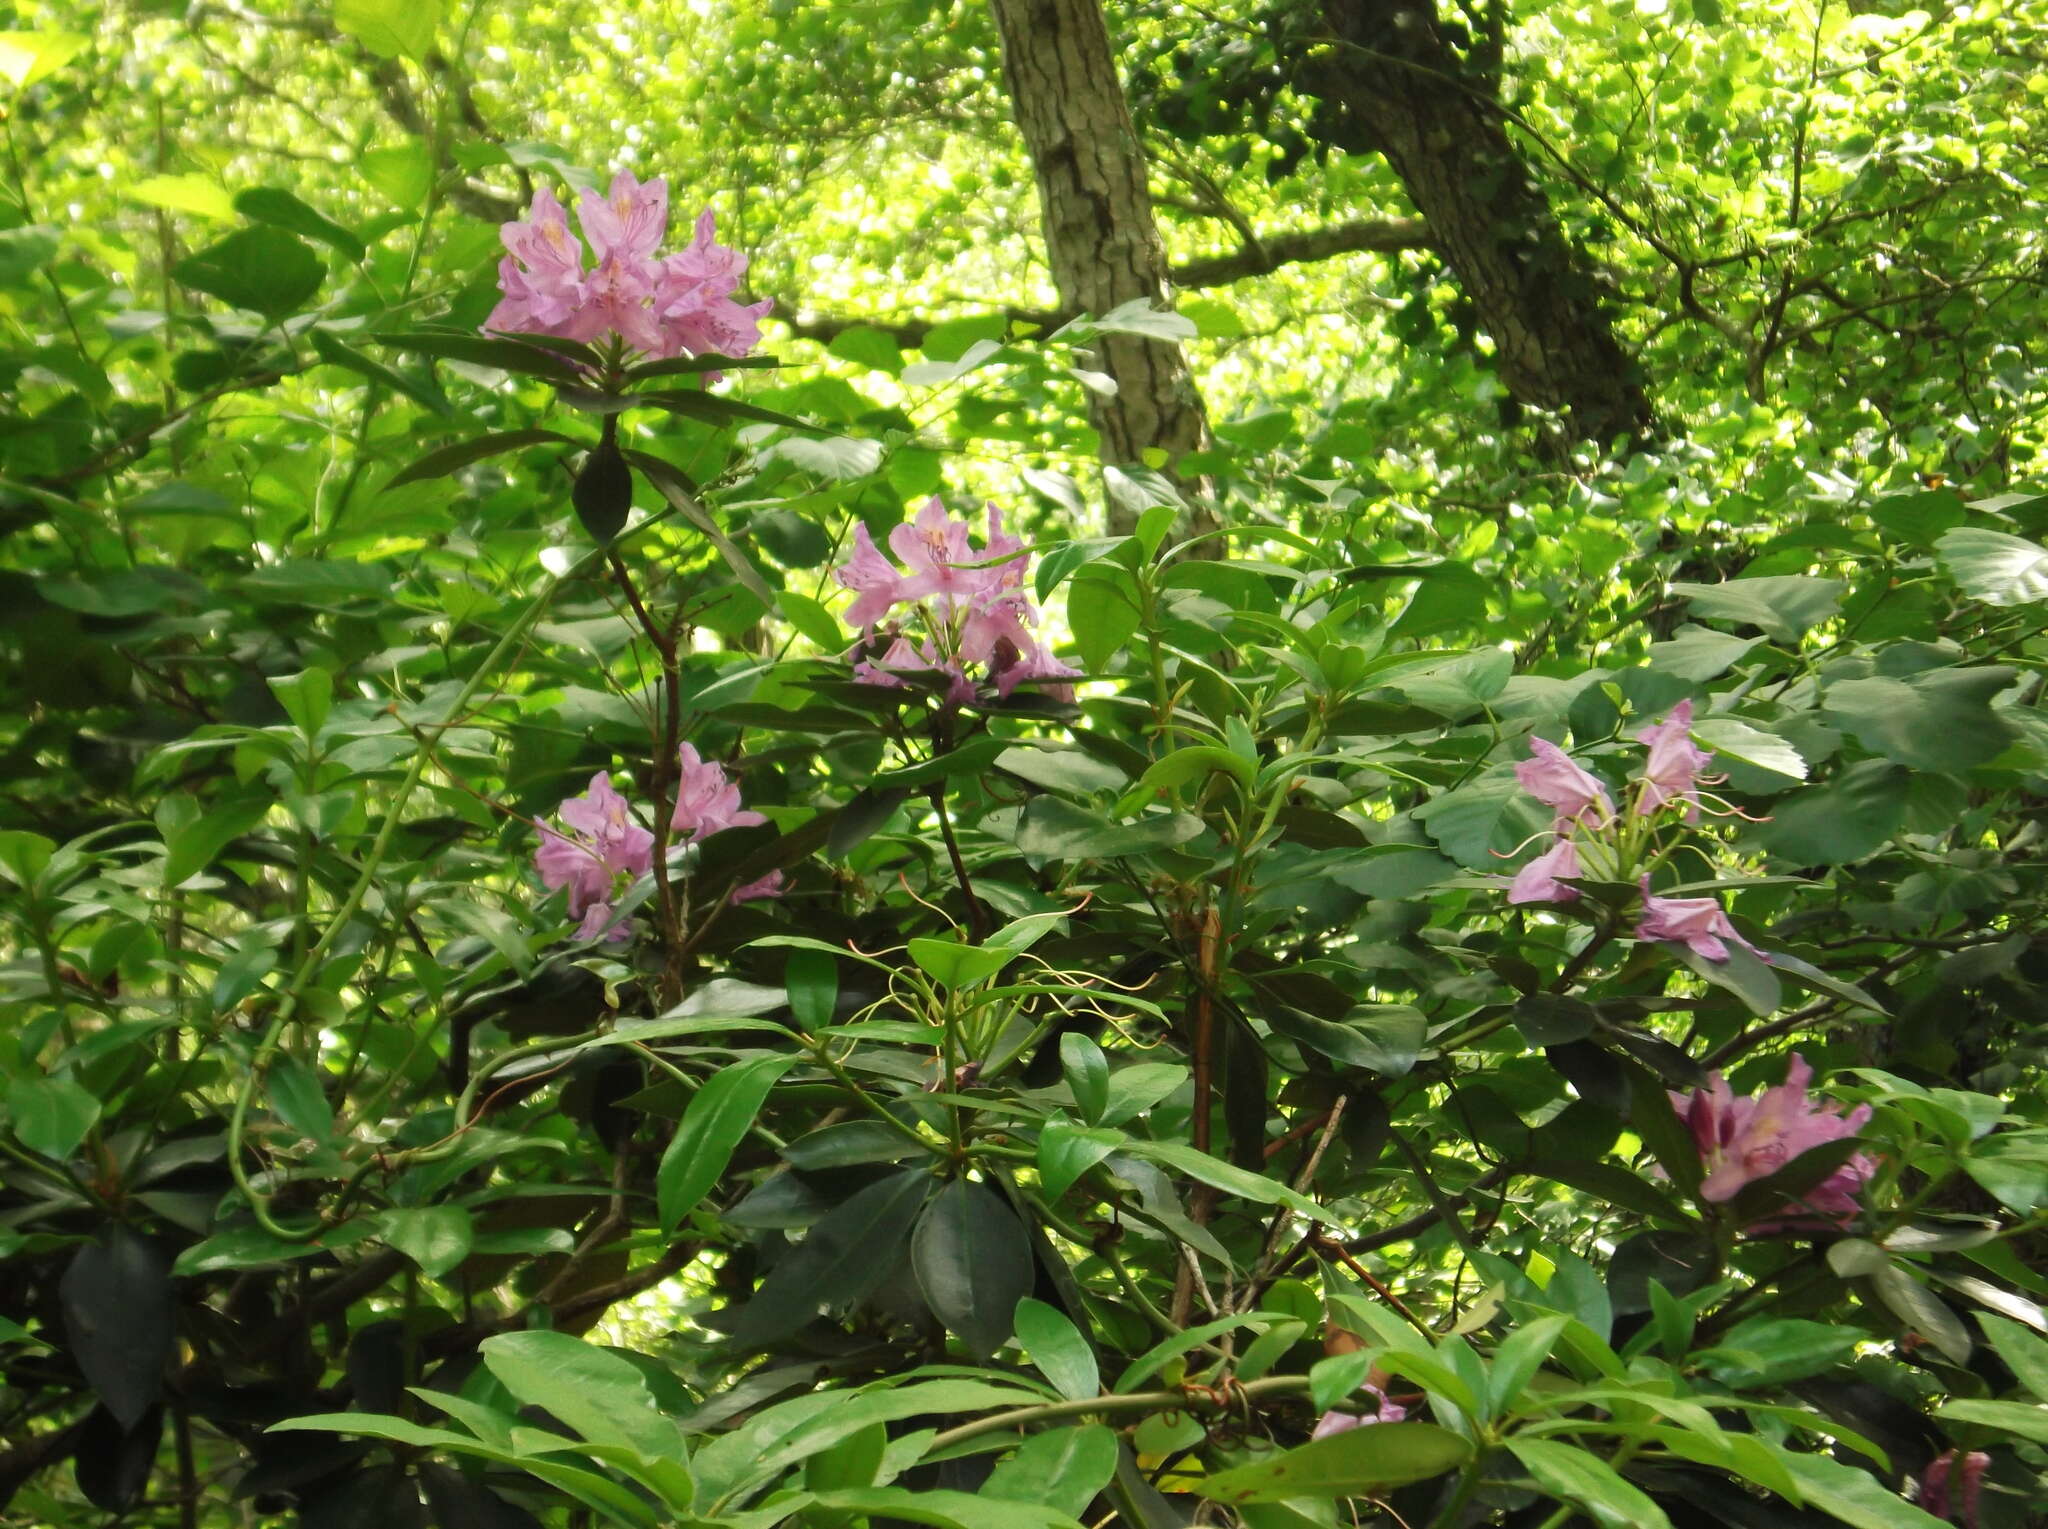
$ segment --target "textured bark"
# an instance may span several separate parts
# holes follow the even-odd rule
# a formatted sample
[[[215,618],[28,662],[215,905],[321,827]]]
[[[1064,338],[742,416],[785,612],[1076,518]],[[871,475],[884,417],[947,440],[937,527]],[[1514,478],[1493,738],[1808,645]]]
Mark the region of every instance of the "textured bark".
[[[1012,107],[1035,168],[1050,267],[1064,307],[1097,315],[1140,297],[1165,306],[1168,264],[1152,212],[1144,157],[1127,108],[1098,0],[992,0]],[[1119,384],[1114,397],[1093,399],[1091,410],[1106,465],[1140,464],[1146,449],[1162,449],[1173,459],[1207,442],[1207,419],[1179,345],[1132,336],[1106,335],[1097,345],[1102,367]],[[1126,532],[1136,518],[1112,503],[1111,529]]]
[[[1302,82],[1326,104],[1320,124],[1347,149],[1379,151],[1398,175],[1494,344],[1499,375],[1511,395],[1523,404],[1563,412],[1575,436],[1600,441],[1641,432],[1651,421],[1648,398],[1599,301],[1598,290],[1507,135],[1501,112],[1443,38],[1433,0],[1321,0],[1329,42]]]

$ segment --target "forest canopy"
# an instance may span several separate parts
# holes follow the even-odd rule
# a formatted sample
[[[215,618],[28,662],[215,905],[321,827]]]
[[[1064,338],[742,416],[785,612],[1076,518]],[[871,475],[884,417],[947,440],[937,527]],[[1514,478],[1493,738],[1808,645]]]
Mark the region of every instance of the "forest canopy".
[[[0,27],[0,1523],[190,1529],[896,1529],[1713,1529],[2023,1529],[2048,1523],[2048,713],[2048,5],[1850,0],[669,1],[603,9],[574,0],[14,0]]]

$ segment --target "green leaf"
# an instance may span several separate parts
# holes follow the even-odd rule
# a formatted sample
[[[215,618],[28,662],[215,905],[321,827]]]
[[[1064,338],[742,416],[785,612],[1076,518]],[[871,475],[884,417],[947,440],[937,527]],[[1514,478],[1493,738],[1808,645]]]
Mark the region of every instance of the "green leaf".
[[[1038,1167],[1042,1187],[1050,1200],[1057,1202],[1077,1179],[1107,1156],[1125,1145],[1127,1139],[1120,1131],[1080,1127],[1062,1117],[1047,1122],[1041,1133],[1038,1148]]]
[[[1664,947],[1702,978],[1735,994],[1759,1017],[1769,1016],[1780,1007],[1783,996],[1782,984],[1772,967],[1745,946],[1728,941],[1724,959],[1714,960],[1681,942],[1665,941]]]
[[[1847,767],[1826,783],[1799,791],[1775,803],[1771,819],[1754,830],[1759,841],[1774,855],[1797,865],[1838,865],[1864,859],[1887,844],[1903,823],[1912,776],[1907,768],[1881,760],[1863,760]]]
[[[1860,1329],[1794,1318],[1755,1317],[1725,1332],[1719,1344],[1694,1356],[1696,1362],[1719,1383],[1737,1391],[1778,1386],[1821,1373],[1849,1358],[1867,1337]]]
[[[893,376],[901,376],[905,364],[902,352],[893,339],[883,331],[865,326],[854,326],[835,336],[827,347],[828,354],[873,370],[884,371]]]
[[[514,431],[484,434],[425,453],[386,482],[385,489],[393,489],[409,483],[447,476],[474,463],[534,445],[551,442],[583,449],[589,444],[555,431],[541,428],[527,428]]]
[[[424,63],[442,16],[443,0],[335,0],[333,16],[335,28],[359,41],[368,50],[381,58],[405,57]]]
[[[177,263],[171,272],[176,281],[234,307],[258,313],[274,323],[300,310],[316,293],[326,277],[326,265],[297,237],[279,228],[259,225],[239,231]]]
[[[1605,1460],[1584,1450],[1550,1440],[1512,1436],[1504,1442],[1545,1493],[1581,1507],[1606,1529],[1670,1529],[1669,1519],[1656,1502],[1617,1473]]]
[[[101,1115],[100,1100],[69,1077],[21,1077],[11,1080],[5,1098],[8,1121],[15,1137],[25,1146],[47,1158],[63,1161],[69,1158]]]
[[[945,987],[956,990],[972,986],[993,976],[1018,953],[1014,950],[1001,947],[967,945],[951,939],[920,937],[908,941],[908,953],[917,966]]]
[[[1151,765],[1120,802],[1119,813],[1136,813],[1151,797],[1198,780],[1205,781],[1213,773],[1229,774],[1248,790],[1253,784],[1256,772],[1255,763],[1226,748],[1209,745],[1195,745],[1175,750]]]
[[[1115,1473],[1118,1455],[1117,1434],[1099,1422],[1045,1430],[1026,1439],[1013,1456],[999,1464],[980,1489],[980,1498],[1039,1504],[1078,1520]]]
[[[1131,1141],[1128,1149],[1136,1156],[1150,1159],[1196,1180],[1242,1198],[1269,1205],[1282,1205],[1311,1220],[1327,1221],[1331,1218],[1325,1209],[1282,1182],[1219,1160],[1184,1143],[1165,1141]]]
[[[1551,1315],[1520,1324],[1496,1350],[1488,1377],[1487,1401],[1490,1413],[1497,1417],[1508,1413],[1536,1373],[1547,1359],[1571,1319],[1563,1315]]]
[[[1065,1313],[1046,1303],[1027,1296],[1016,1303],[1014,1333],[1026,1356],[1064,1398],[1079,1401],[1096,1396],[1101,1388],[1097,1359],[1086,1338]]]
[[[584,376],[570,360],[541,346],[521,340],[465,332],[423,329],[418,331],[374,334],[367,338],[391,348],[465,364],[538,377],[564,385],[579,385]],[[581,448],[591,443],[574,441]]]
[[[802,636],[825,653],[835,655],[844,651],[848,644],[846,635],[836,618],[817,601],[796,591],[785,589],[777,591],[776,606],[778,611]]]
[[[28,285],[36,273],[44,268],[60,247],[59,230],[47,225],[26,225],[0,232],[0,287],[23,287]]]
[[[2011,685],[2017,672],[2002,665],[1931,669],[1904,679],[1878,676],[1829,684],[1823,698],[1824,713],[1856,736],[1871,751],[1912,768],[1934,771],[1960,770],[1986,762],[2005,750],[2013,740],[2012,726],[1992,709],[1991,700]]]
[[[333,676],[329,671],[315,666],[296,674],[269,678],[268,685],[302,734],[309,739],[318,733],[330,713],[333,695]]]
[[[298,235],[330,246],[354,263],[363,262],[367,252],[363,241],[352,231],[320,213],[289,191],[272,187],[257,187],[244,190],[233,199],[233,210],[252,221],[276,226]]]
[[[315,1143],[326,1142],[332,1137],[334,1128],[333,1116],[318,1071],[295,1056],[282,1056],[273,1064],[265,1084],[278,1117],[307,1140]]]
[[[1124,771],[1077,748],[1060,746],[1047,739],[1006,747],[993,761],[995,767],[1047,790],[1082,795],[1123,790],[1129,782]]]
[[[314,348],[325,362],[353,372],[421,405],[432,412],[445,416],[453,412],[447,400],[434,387],[403,374],[346,344],[326,328],[316,327],[309,332]]]
[[[1898,1264],[1888,1263],[1870,1276],[1871,1286],[1881,1300],[1906,1327],[1917,1332],[1950,1361],[1960,1366],[1967,1363],[1975,1345],[1966,1327],[1947,1305]]]
[[[1059,1050],[1063,1073],[1082,1118],[1092,1125],[1100,1124],[1108,1105],[1110,1076],[1107,1060],[1098,1044],[1088,1035],[1078,1032],[1069,1032],[1060,1036]]]
[[[1114,823],[1051,795],[1040,795],[1029,801],[1019,822],[1016,843],[1021,854],[1056,860],[1113,859],[1129,857],[1185,843],[1205,831],[1201,819],[1186,813],[1148,816],[1127,824]]]
[[[786,961],[784,971],[785,990],[797,1029],[814,1035],[832,1023],[835,1016],[839,986],[837,957],[822,950],[798,949],[792,951]]]
[[[0,31],[0,74],[19,90],[38,83],[90,46],[91,37],[79,33],[60,31]]]
[[[1122,1125],[1173,1094],[1190,1080],[1189,1068],[1176,1063],[1147,1062],[1116,1068],[1111,1073],[1108,1103],[1102,1123],[1105,1127]]]
[[[1588,1158],[1552,1158],[1529,1162],[1525,1171],[1538,1178],[1549,1179],[1592,1195],[1597,1199],[1675,1225],[1695,1224],[1672,1198],[1657,1185],[1619,1165]]]
[[[797,1060],[790,1054],[758,1057],[713,1074],[691,1099],[659,1164],[657,1175],[658,1220],[664,1233],[672,1233],[722,1176],[735,1150],[750,1128],[774,1084]]]
[[[245,1269],[319,1255],[325,1256],[329,1250],[317,1239],[301,1241],[279,1238],[252,1223],[226,1229],[184,1250],[173,1265],[172,1273],[176,1278],[217,1271]]]
[[[401,211],[409,215],[423,214],[435,179],[434,164],[423,143],[407,142],[363,152],[353,162],[364,180]]]
[[[11,1319],[0,1318],[0,1345],[15,1343],[29,1343],[45,1349],[53,1349],[52,1345]]]
[[[1415,811],[1415,815],[1447,855],[1467,868],[1491,871],[1503,869],[1501,856],[1513,852],[1533,835],[1549,827],[1552,814],[1525,791],[1508,765],[1494,767],[1466,785],[1436,796]]]
[[[1968,1399],[1950,1402],[1936,1409],[1936,1416],[1993,1429],[2048,1446],[2048,1406],[2004,1401]]]
[[[1795,747],[1781,737],[1732,717],[1707,717],[1695,724],[1691,731],[1696,740],[1721,755],[1792,780],[1805,780],[1808,774],[1807,763]]]
[[[1972,598],[1993,606],[2006,607],[2048,601],[2048,547],[1988,529],[1960,527],[1942,534],[1936,543],[1940,557],[1959,586]]]
[[[942,1489],[912,1490],[891,1486],[849,1489],[817,1494],[813,1504],[817,1509],[869,1516],[875,1519],[934,1526],[938,1529],[1082,1529],[1075,1519],[1057,1508],[992,1496]]]
[[[1776,576],[1733,580],[1715,585],[1672,583],[1670,594],[1690,601],[1695,615],[1734,624],[1756,626],[1774,641],[1787,646],[1795,645],[1803,632],[1835,616],[1848,586],[1840,580],[1797,576]]]
[[[479,1347],[488,1370],[521,1402],[543,1408],[591,1442],[614,1444],[652,1458],[680,1460],[685,1456],[680,1430],[659,1412],[642,1370],[620,1355],[559,1331],[533,1330],[487,1338]]]
[[[1857,1529],[1946,1529],[1946,1523],[1903,1499],[1872,1474],[1821,1454],[1776,1450],[1809,1506],[1827,1513]]]
[[[1425,1041],[1427,1021],[1420,1011],[1405,1005],[1358,1005],[1341,1022],[1329,1021],[1284,1004],[1277,1004],[1263,1014],[1275,1032],[1346,1066],[1362,1068],[1389,1078],[1403,1076],[1411,1070]]]
[[[1695,684],[1704,684],[1722,675],[1764,641],[1762,637],[1738,638],[1693,623],[1680,626],[1669,640],[1651,643],[1648,649],[1648,661],[1651,668]]]
[[[1935,547],[1943,533],[1957,526],[1966,518],[1967,512],[1961,500],[1952,490],[1939,489],[1887,496],[1873,504],[1869,512],[1872,522],[1888,539],[1924,548]]]
[[[384,1210],[379,1217],[380,1234],[389,1245],[412,1259],[429,1278],[439,1278],[460,1265],[472,1250],[473,1225],[469,1210],[453,1204]]]
[[[170,211],[182,212],[215,221],[233,221],[236,211],[234,201],[216,179],[200,174],[160,175],[140,180],[128,188],[127,195],[133,200]]]
[[[844,1310],[862,1300],[884,1280],[900,1262],[919,1212],[932,1188],[930,1173],[921,1168],[898,1172],[859,1191],[813,1226],[799,1246],[783,1258],[739,1315],[733,1338],[748,1347],[761,1347],[804,1326],[825,1309]]]
[[[1277,1455],[1203,1478],[1193,1489],[1203,1497],[1234,1504],[1276,1502],[1292,1498],[1336,1499],[1380,1495],[1395,1487],[1439,1476],[1462,1466],[1472,1457],[1471,1443],[1449,1430],[1424,1422],[1395,1422],[1356,1427]]]
[[[1978,1312],[1977,1320],[1999,1355],[2005,1362],[2021,1385],[2038,1399],[2048,1402],[2048,1343],[2015,1321],[1987,1312]]]
[[[992,1355],[1011,1336],[1018,1304],[1032,1289],[1035,1265],[1024,1229],[1008,1206],[985,1187],[957,1178],[941,1188],[925,1207],[911,1241],[911,1262],[918,1284],[932,1313],[979,1359]]]
[[[1112,563],[1092,562],[1082,566],[1069,583],[1067,599],[1068,620],[1085,670],[1091,673],[1102,672],[1136,632],[1140,619],[1139,602],[1128,571]]]

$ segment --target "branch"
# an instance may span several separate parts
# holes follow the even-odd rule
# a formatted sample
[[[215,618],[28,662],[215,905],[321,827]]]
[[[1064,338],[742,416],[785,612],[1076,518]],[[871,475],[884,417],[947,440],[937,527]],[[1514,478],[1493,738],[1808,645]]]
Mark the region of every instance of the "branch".
[[[1273,272],[1288,264],[1320,261],[1347,254],[1370,252],[1388,253],[1429,247],[1432,242],[1421,219],[1371,219],[1267,236],[1231,254],[1198,258],[1170,268],[1173,285],[1186,290],[1214,287]],[[862,317],[803,310],[782,310],[775,315],[800,338],[827,343],[850,330],[863,327],[887,334],[901,349],[921,349],[933,325],[928,321]],[[1068,311],[1005,307],[994,310],[1014,322],[1053,330],[1078,315]]]

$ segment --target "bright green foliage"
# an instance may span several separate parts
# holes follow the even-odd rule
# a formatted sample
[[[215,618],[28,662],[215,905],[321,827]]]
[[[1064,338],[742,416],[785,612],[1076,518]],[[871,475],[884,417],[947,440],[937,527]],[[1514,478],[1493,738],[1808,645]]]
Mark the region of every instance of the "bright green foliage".
[[[1414,216],[1393,169],[1331,126],[1323,6],[1108,4],[1180,306],[1063,313],[984,7],[766,3],[17,7],[0,52],[0,1512],[24,1523],[170,1525],[1172,1526],[1841,1524],[1928,1529],[1972,1481],[1983,1525],[2019,1529],[2048,1497],[2048,883],[2043,874],[2048,634],[2042,8],[1718,1],[1442,6],[1438,13],[1584,263],[1555,280],[1602,296],[1657,417],[1638,441],[1585,442],[1513,399],[1444,240],[1322,237]],[[487,334],[505,220],[627,166],[666,177],[680,218],[708,205],[774,312],[759,354],[665,360]],[[1027,545],[1035,633],[1080,679],[958,694],[928,670],[862,683],[840,567],[938,496],[982,536],[984,497]],[[1202,452],[1102,468],[1090,415],[1106,333],[1185,346],[1212,422]],[[582,938],[534,854],[603,772],[657,845],[609,890],[624,939]],[[1507,877],[1555,846],[1556,818],[1516,773],[1542,738],[1619,804],[1560,901],[1507,901]],[[1799,1054],[1855,1130],[1803,1154],[1739,1113]],[[1687,703],[1703,813],[1637,812],[1643,731]],[[1725,913],[1728,953],[1640,933],[1645,889]],[[738,793],[710,834],[674,826],[680,746]],[[1701,1143],[1714,1074],[1730,1134]]]

